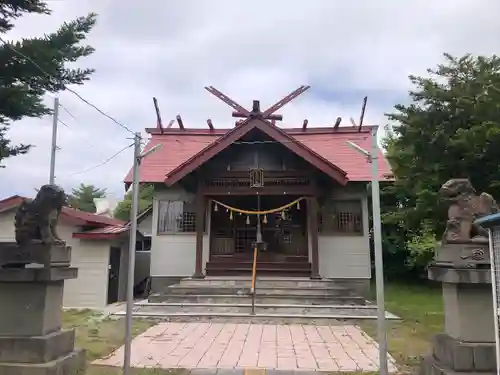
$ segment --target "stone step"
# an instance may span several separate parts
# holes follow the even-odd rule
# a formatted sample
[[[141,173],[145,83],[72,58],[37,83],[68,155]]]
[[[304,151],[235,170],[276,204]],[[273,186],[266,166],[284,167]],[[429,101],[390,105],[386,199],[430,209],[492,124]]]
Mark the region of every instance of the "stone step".
[[[256,303],[255,310],[261,314],[296,315],[302,315],[306,316],[313,315],[341,315],[343,316],[354,315],[358,316],[363,315],[372,315],[377,308],[369,305],[365,306],[343,305],[306,305],[284,304],[266,304]],[[192,313],[190,314],[209,313],[215,314],[228,313],[236,314],[245,313],[250,314],[252,310],[252,303],[162,303],[140,302],[135,304],[138,312],[157,313],[163,313],[167,314],[176,313]]]
[[[310,305],[364,305],[366,302],[364,298],[357,296],[319,296],[313,297],[306,295],[300,296],[278,295],[272,295],[264,296],[256,295],[256,303],[263,304],[287,304]],[[213,295],[207,294],[203,295],[193,294],[184,295],[180,294],[172,294],[166,295],[157,293],[149,296],[149,302],[193,303],[225,303],[234,304],[251,302],[251,296],[247,294],[235,295]]]
[[[256,284],[257,287],[264,287],[268,288],[273,287],[306,288],[339,288],[346,289],[337,284],[334,280],[321,279],[319,280],[313,280],[309,278],[293,277],[257,277]],[[251,284],[251,278],[249,277],[230,278],[224,277],[208,277],[204,279],[195,279],[189,278],[181,280],[179,285],[184,286],[191,286],[202,287],[206,286],[229,287],[250,288]]]

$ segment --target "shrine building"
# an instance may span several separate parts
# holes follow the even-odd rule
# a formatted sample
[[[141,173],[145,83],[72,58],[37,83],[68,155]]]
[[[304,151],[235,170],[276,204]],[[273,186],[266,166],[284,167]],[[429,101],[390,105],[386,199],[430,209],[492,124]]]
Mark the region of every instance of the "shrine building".
[[[219,129],[209,119],[207,128],[189,128],[177,117],[178,127],[163,127],[159,118],[157,127],[145,129],[151,136],[144,150],[161,145],[156,151],[145,157],[140,166],[140,183],[155,184],[155,196],[151,211],[151,263],[152,293],[185,277],[226,276],[250,275],[252,270],[253,249],[259,233],[263,244],[258,253],[257,274],[290,277],[333,278],[362,293],[368,287],[371,276],[369,206],[370,163],[364,155],[352,147],[351,142],[366,150],[371,150],[373,125],[340,126],[340,118],[334,126],[309,127],[306,120],[298,127],[279,127],[276,123],[282,117],[273,113],[307,88],[301,88],[262,113],[258,100],[254,102],[253,108],[250,112],[210,86],[209,91],[234,108],[234,117],[241,117],[232,128]],[[388,181],[391,173],[383,152],[378,150],[379,181]],[[132,170],[124,180],[128,187],[132,181]]]

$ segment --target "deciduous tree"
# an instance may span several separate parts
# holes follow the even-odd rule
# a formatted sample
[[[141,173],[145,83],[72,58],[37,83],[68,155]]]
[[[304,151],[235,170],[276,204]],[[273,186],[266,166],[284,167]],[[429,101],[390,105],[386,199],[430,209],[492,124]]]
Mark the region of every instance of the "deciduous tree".
[[[138,214],[142,213],[145,210],[152,204],[154,195],[154,185],[148,184],[140,185],[139,191]],[[125,196],[124,200],[118,203],[114,213],[114,216],[119,219],[128,221],[130,218],[132,203],[132,193],[130,190]]]
[[[432,237],[439,238],[445,227],[445,210],[439,206],[438,188],[450,178],[469,178],[478,192],[487,191],[499,200],[500,193],[500,58],[496,56],[489,57],[468,55],[458,58],[445,53],[445,62],[428,71],[429,75],[425,77],[409,76],[414,88],[410,91],[411,102],[406,105],[398,104],[388,117],[393,126],[386,143],[387,154],[396,177],[396,183],[384,189],[386,201],[392,204],[385,206],[384,222],[388,225],[398,225],[406,235],[407,250],[411,252],[411,258],[425,259],[433,249]]]

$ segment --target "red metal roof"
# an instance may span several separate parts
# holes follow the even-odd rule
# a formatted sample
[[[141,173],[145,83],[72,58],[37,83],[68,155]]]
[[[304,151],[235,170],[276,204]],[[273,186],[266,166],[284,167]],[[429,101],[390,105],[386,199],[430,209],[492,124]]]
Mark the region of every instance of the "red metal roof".
[[[111,225],[105,227],[93,229],[82,232],[77,232],[73,233],[72,238],[89,239],[95,239],[93,240],[102,239],[106,239],[113,238],[123,233],[128,232],[130,226],[126,225],[115,226]]]
[[[254,129],[258,129],[272,139],[280,143],[294,153],[315,166],[340,184],[345,185],[348,180],[346,177],[347,173],[337,166],[331,163],[320,155],[314,152],[303,143],[298,141],[292,136],[268,121],[257,119],[248,118],[219,138],[214,142],[167,174],[165,182],[168,186],[178,181],[204,163],[228,147],[234,142],[238,141],[246,134]]]
[[[121,220],[104,216],[98,215],[67,207],[63,207],[62,214],[77,220],[83,221],[89,224],[114,225],[123,225],[127,222]],[[31,199],[17,195],[15,195],[5,199],[0,200],[0,211],[13,208],[20,205],[24,200]]]
[[[364,126],[361,132],[352,127],[341,127],[334,131],[332,127],[309,128],[305,131],[301,128],[280,129],[290,137],[314,152],[333,165],[346,172],[349,181],[371,181],[370,166],[365,157],[348,145],[347,141],[354,142],[366,150],[371,151],[371,126]],[[191,159],[233,129],[217,129],[213,130],[205,129],[165,129],[162,135],[157,128],[147,129],[151,136],[145,151],[161,143],[160,148],[143,160],[140,170],[140,181],[144,183],[159,183],[164,182],[166,177],[177,168]],[[380,180],[389,180],[388,176],[392,174],[388,163],[384,155],[380,149],[379,156],[379,170]],[[132,183],[132,171],[129,171],[125,179],[126,183]]]

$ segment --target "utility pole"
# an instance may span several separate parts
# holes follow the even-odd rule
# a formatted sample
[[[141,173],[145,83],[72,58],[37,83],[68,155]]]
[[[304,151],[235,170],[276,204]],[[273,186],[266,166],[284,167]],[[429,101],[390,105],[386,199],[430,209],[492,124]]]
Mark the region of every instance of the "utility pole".
[[[130,222],[129,245],[127,281],[126,307],[124,355],[123,370],[123,375],[130,375],[131,350],[132,336],[132,325],[133,321],[132,317],[134,301],[134,293],[135,255],[137,227],[137,218],[139,195],[139,179],[140,165],[143,159],[160,147],[162,146],[158,144],[141,155],[141,134],[138,132],[134,134],[134,156],[133,171],[132,198]]]
[[[55,184],[55,163],[57,147],[57,129],[58,125],[59,103],[59,97],[55,95],[54,100],[53,116],[52,135],[51,150],[50,165],[49,184]]]
[[[347,143],[357,151],[366,156],[368,161],[371,165],[371,187],[372,203],[373,225],[374,250],[375,256],[376,297],[377,301],[377,325],[378,331],[377,339],[379,347],[379,373],[382,375],[388,375],[388,365],[386,325],[385,312],[384,279],[381,231],[380,196],[378,160],[379,150],[377,140],[378,125],[372,128],[372,142],[371,153],[365,150],[355,143],[348,141]]]
[[[371,163],[372,207],[373,220],[374,240],[375,264],[376,282],[377,310],[378,338],[380,362],[380,367],[379,371],[381,375],[388,375],[387,352],[387,342],[385,312],[384,279],[381,228],[380,196],[378,158],[379,150],[377,140],[377,132],[378,128],[374,127],[372,131],[372,148],[370,158]]]
[[[136,242],[137,222],[138,201],[139,191],[139,170],[141,158],[140,156],[141,138],[140,133],[135,133],[134,138],[134,155],[133,172],[132,195],[129,240],[129,249],[127,283],[126,318],[124,356],[123,375],[130,375],[131,346],[132,338],[132,314],[134,297],[133,293],[134,287],[135,255]]]

